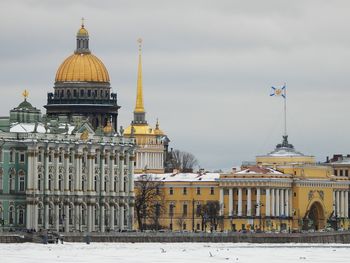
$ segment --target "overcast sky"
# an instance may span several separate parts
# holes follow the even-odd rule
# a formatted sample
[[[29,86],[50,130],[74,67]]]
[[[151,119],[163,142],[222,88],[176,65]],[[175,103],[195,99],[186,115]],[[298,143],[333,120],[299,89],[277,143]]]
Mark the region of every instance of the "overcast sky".
[[[232,1],[73,1],[69,0],[51,1],[10,1],[0,0],[0,116],[8,115],[8,111],[22,101],[21,93],[25,88],[30,91],[30,102],[40,108],[46,103],[47,93],[53,91],[55,73],[62,61],[75,50],[75,36],[83,16],[90,35],[90,48],[104,63],[109,72],[112,89],[117,92],[120,106],[119,125],[128,126],[132,118],[132,113],[135,103],[138,51],[136,39],[143,37],[143,79],[145,104],[148,122],[154,125],[158,116],[161,127],[171,139],[171,147],[191,152],[198,158],[201,167],[208,169],[227,169],[248,160],[254,160],[256,155],[270,152],[281,139],[283,128],[283,100],[269,97],[270,86],[282,86],[286,81],[288,91],[287,108],[289,141],[302,153],[313,155],[321,162],[334,153],[350,153],[350,91],[349,86],[350,72],[350,1],[331,1],[325,0],[305,1]]]

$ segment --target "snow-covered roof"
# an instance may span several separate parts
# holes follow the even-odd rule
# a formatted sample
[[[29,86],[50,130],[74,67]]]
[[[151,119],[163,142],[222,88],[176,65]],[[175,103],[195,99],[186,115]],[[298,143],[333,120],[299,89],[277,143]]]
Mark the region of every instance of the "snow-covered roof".
[[[282,175],[284,174],[280,172],[271,168],[264,167],[254,166],[241,171],[234,173],[237,175],[246,175],[263,174],[271,174],[278,175]]]
[[[279,157],[294,157],[303,156],[305,155],[300,152],[296,151],[294,148],[284,147],[279,147],[281,148],[277,148],[273,151],[267,154],[268,156]]]
[[[170,173],[166,173],[164,174],[147,174],[147,176],[152,176],[153,180],[157,180],[165,182],[186,182],[199,181],[203,181],[207,182],[210,181],[214,181],[220,177],[220,173],[205,173],[201,174],[195,173],[176,173],[178,174]],[[140,179],[140,177],[145,176],[145,174],[135,174],[135,179],[136,181]]]
[[[10,132],[23,133],[30,133],[34,132],[35,126],[36,124],[34,123],[15,123],[11,125]],[[44,133],[46,132],[44,124],[40,123],[37,124],[37,128],[38,129],[36,129],[38,133]]]
[[[332,162],[329,163],[331,164],[338,165],[336,164],[350,165],[350,158],[343,158],[336,161]]]

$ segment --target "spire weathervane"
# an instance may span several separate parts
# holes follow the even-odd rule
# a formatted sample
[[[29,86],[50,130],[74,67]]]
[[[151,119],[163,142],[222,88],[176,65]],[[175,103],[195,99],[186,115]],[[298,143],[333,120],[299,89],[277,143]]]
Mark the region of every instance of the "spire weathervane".
[[[85,20],[83,16],[81,19],[81,27],[85,28],[84,27],[84,22]]]
[[[26,89],[25,89],[22,94],[22,95],[26,101],[27,97],[28,99],[29,93]]]

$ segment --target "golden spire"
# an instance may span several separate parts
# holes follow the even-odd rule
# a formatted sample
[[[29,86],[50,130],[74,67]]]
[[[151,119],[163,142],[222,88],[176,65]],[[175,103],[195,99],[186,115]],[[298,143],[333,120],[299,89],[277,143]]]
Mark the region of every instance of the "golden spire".
[[[144,108],[143,97],[142,77],[142,67],[141,58],[142,44],[142,40],[140,37],[137,41],[139,44],[139,60],[138,69],[137,88],[137,96],[136,101],[135,112],[140,113],[141,113],[145,112]]]
[[[83,16],[81,19],[81,27],[84,28],[84,20],[85,20]]]
[[[27,97],[28,99],[29,93],[26,89],[25,89],[22,94],[22,95],[26,101]]]
[[[159,129],[159,121],[157,117],[156,125],[156,129]]]

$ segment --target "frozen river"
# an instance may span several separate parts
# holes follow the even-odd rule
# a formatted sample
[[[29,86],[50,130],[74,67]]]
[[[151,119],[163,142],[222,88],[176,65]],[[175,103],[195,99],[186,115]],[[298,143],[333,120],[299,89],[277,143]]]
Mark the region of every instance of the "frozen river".
[[[97,243],[93,243],[89,245],[78,243],[69,243],[54,245],[46,245],[26,243],[24,244],[0,244],[0,263],[22,263],[31,262],[35,263],[60,262],[69,262],[100,263],[111,262],[116,263],[121,262],[125,263],[134,262],[173,262],[190,263],[199,262],[203,263],[210,262],[245,262],[264,263],[309,262],[330,262],[334,263],[339,262],[350,262],[350,245],[332,244],[249,244],[207,243]]]

